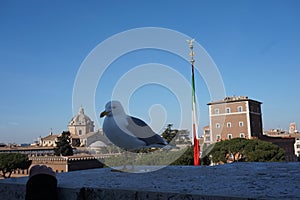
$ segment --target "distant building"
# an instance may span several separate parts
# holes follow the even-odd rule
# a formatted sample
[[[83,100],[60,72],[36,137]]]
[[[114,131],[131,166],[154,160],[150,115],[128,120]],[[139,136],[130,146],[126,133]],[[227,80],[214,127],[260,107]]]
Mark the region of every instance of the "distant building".
[[[88,133],[94,132],[94,123],[88,116],[84,114],[84,110],[81,106],[79,112],[79,113],[72,118],[68,125],[68,129],[71,134],[71,135],[76,136],[74,135],[79,136],[85,135]]]
[[[297,131],[296,127],[296,123],[295,122],[291,122],[293,123],[290,123],[289,130],[290,135],[291,134],[296,133],[296,129]]]
[[[217,142],[223,140],[235,138],[244,138],[248,139],[257,138],[261,136],[263,132],[261,106],[261,102],[250,99],[245,96],[240,96],[236,97],[234,96],[232,97],[226,97],[225,99],[213,102],[208,103],[209,108],[210,128],[210,139],[211,143]]]
[[[210,128],[209,125],[204,127],[203,126],[203,131],[204,143],[206,143],[210,144],[211,142]]]
[[[56,134],[52,134],[52,130],[49,135],[43,138],[40,138],[39,141],[39,145],[43,147],[55,147],[56,145],[57,137],[60,135]]]
[[[94,156],[86,155],[76,155],[72,156],[68,156],[66,157],[60,156],[39,156],[29,157],[29,159],[33,161],[31,166],[38,165],[45,165],[52,168],[54,172],[67,172],[72,171],[89,169],[98,168],[103,168],[103,163],[102,165],[103,159],[101,158],[95,158]]]
[[[188,130],[179,130],[177,131],[177,130],[175,131],[176,133],[175,139],[174,137],[173,139],[176,144],[191,144],[191,140],[189,135],[190,135]]]
[[[4,143],[0,143],[0,147],[5,147],[8,146]]]
[[[275,135],[279,135],[288,134],[288,132],[279,128],[275,129],[271,129],[266,131],[265,130],[263,134],[266,135],[270,135],[268,136]]]
[[[14,171],[13,170],[12,177],[17,177],[28,176],[29,174],[30,168],[35,165],[46,165],[47,167],[51,167],[53,171],[57,173],[62,172],[68,172],[73,171],[90,169],[97,168],[101,168],[104,166],[103,161],[104,158],[109,156],[103,154],[103,157],[98,157],[87,155],[76,155],[72,156],[66,156],[68,157],[60,156],[29,156],[29,160],[33,161],[32,162],[31,166],[27,169],[18,169]]]
[[[273,143],[281,148],[285,151],[285,161],[290,162],[298,161],[297,160],[297,158],[295,154],[295,150],[294,146],[295,142],[295,137],[293,137],[290,135],[280,135],[274,136],[276,135],[271,136],[265,135],[263,135],[259,137],[260,140]]]
[[[84,114],[84,110],[81,106],[79,112],[79,113],[73,117],[70,121],[68,125],[68,131],[70,132],[70,136],[72,141],[72,146],[78,146],[85,147],[90,145],[94,143],[95,142],[100,141],[104,143],[106,145],[110,143],[108,139],[104,136],[103,131],[101,130],[94,131],[94,123],[88,116]],[[52,134],[52,130],[49,135],[43,138],[39,138],[40,142],[39,141],[40,146],[45,147],[55,147],[56,145],[57,138],[60,134]]]
[[[100,141],[104,142],[105,144],[109,143],[108,139],[104,136],[103,131],[101,130],[94,131],[94,123],[88,116],[84,114],[84,110],[81,106],[79,112],[79,113],[71,119],[71,120],[68,125],[68,129],[71,134],[72,140],[77,140],[80,142],[80,146],[88,146],[95,142]]]
[[[299,160],[300,156],[300,138],[295,138],[294,148],[295,154],[298,158]]]
[[[206,143],[208,143],[208,139],[210,139],[212,144],[213,143],[224,140],[235,138],[241,138],[252,139],[257,138],[264,141],[270,142],[277,145],[285,150],[285,161],[296,161],[297,159],[295,153],[299,151],[300,154],[300,149],[295,149],[298,147],[300,148],[300,144],[297,145],[295,142],[295,137],[292,137],[292,134],[288,134],[281,130],[277,130],[268,131],[263,134],[262,119],[261,106],[261,102],[250,99],[248,97],[242,96],[237,97],[233,96],[234,97],[227,97],[222,100],[208,103],[209,108],[210,126],[208,127],[204,127],[204,138]],[[290,127],[290,131],[296,130],[296,124],[292,123]],[[211,135],[208,138],[208,132]]]

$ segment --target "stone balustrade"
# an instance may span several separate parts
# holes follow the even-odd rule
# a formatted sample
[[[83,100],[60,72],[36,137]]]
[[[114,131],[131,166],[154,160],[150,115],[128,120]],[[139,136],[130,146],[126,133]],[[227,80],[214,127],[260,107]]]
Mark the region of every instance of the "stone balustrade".
[[[109,168],[84,170],[57,174],[59,199],[67,199],[65,200],[80,199],[90,200],[99,199],[172,199],[172,200],[183,199],[229,199],[300,199],[300,162],[280,163],[235,163],[216,166],[203,166],[199,167],[189,166],[169,166],[156,171],[154,166],[147,167],[137,166],[135,171],[145,173],[134,173],[114,172]],[[0,199],[24,199],[25,193],[25,187],[28,177],[0,180]]]

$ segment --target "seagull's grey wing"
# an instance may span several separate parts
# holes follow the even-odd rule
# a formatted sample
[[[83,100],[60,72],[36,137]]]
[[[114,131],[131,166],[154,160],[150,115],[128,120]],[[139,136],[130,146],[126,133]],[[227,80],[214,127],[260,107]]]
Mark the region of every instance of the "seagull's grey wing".
[[[128,116],[127,120],[128,122],[128,124],[127,129],[133,134],[141,140],[145,142],[148,147],[148,145],[157,144],[166,145],[167,143],[168,142],[164,141],[162,137],[158,135],[143,121],[137,118]]]

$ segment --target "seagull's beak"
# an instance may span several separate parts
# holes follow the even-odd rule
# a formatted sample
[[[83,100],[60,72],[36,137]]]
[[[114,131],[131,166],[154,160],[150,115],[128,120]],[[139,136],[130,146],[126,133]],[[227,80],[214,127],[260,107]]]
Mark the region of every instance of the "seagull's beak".
[[[111,112],[106,111],[102,111],[104,112],[101,112],[100,117],[101,118],[109,114]]]

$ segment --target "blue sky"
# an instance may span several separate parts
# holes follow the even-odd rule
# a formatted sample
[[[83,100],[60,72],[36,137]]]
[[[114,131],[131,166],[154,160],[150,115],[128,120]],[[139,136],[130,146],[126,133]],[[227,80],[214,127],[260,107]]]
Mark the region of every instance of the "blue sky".
[[[160,27],[175,30],[194,38],[203,46],[216,64],[222,76],[227,95],[244,95],[262,102],[264,129],[279,128],[287,129],[290,122],[295,122],[300,126],[299,86],[300,68],[300,26],[300,2],[296,0],[206,1],[107,1],[31,1],[4,0],[0,2],[0,68],[1,72],[0,87],[1,94],[0,103],[0,142],[31,142],[39,136],[46,136],[52,127],[55,134],[67,129],[67,124],[73,115],[72,106],[72,96],[74,83],[82,62],[97,45],[113,35],[131,29],[145,27]],[[178,70],[188,81],[190,77],[189,64],[175,55],[156,50],[143,50],[124,55],[114,62],[100,81],[95,96],[95,112],[99,113],[107,102],[114,83],[128,70],[146,63],[163,63]],[[156,107],[158,116],[165,116],[163,109],[168,114],[165,123],[174,123],[175,128],[178,128],[178,102],[173,94],[166,88],[156,85],[148,85],[141,88],[134,93],[130,102],[130,113],[150,122],[151,120],[148,114],[151,105],[162,104],[165,108]],[[196,91],[199,105],[200,127],[208,124],[208,108],[206,104],[211,100],[202,77],[196,73]],[[99,127],[103,122],[99,119],[93,119]],[[125,66],[119,71],[118,66]],[[158,120],[155,114],[153,120]],[[180,68],[187,65],[187,69]],[[187,56],[189,50],[187,45]]]

